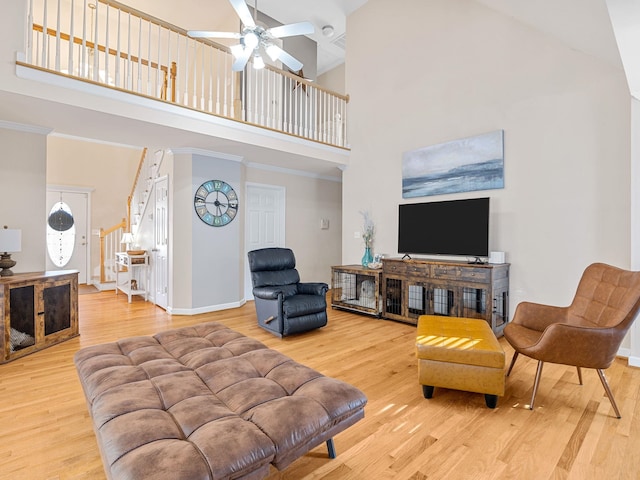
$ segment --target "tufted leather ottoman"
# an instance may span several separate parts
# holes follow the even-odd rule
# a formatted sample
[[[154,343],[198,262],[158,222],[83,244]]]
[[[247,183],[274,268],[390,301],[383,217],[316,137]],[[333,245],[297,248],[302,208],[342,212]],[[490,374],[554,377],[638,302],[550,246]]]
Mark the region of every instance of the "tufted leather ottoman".
[[[474,392],[484,393],[486,403],[489,408],[495,408],[498,395],[503,396],[505,387],[505,376],[504,371],[505,359],[503,350],[487,322],[483,320],[455,317],[425,315],[418,318],[416,346],[416,355],[418,359],[419,379],[425,398],[432,398],[434,387],[441,387]]]
[[[76,367],[84,390],[107,475],[111,479],[152,480],[239,479],[259,479],[269,475],[270,464],[282,469],[317,445],[326,442],[333,457],[333,436],[363,418],[366,398],[361,391],[342,381],[327,377],[243,335],[215,322],[161,332],[151,337],[134,337],[82,349],[75,356]]]

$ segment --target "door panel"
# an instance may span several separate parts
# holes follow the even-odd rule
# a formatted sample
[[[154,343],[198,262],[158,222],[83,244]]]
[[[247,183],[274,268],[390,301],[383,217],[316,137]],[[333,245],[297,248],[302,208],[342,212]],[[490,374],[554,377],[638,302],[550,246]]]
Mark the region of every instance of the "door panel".
[[[166,309],[168,304],[168,242],[168,178],[163,177],[155,181],[155,188],[154,243],[154,260],[152,269],[154,294],[154,302],[159,306]]]
[[[246,241],[245,262],[245,300],[253,300],[251,278],[246,253],[252,250],[273,247],[283,247],[285,243],[285,191],[284,187],[254,184],[246,184],[246,220],[245,237]]]

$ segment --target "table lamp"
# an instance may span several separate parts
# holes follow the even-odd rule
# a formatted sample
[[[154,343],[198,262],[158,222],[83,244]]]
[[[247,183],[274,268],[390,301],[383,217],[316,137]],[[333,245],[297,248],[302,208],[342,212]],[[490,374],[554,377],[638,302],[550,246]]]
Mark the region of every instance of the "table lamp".
[[[131,245],[133,241],[133,237],[132,233],[128,232],[124,232],[121,239],[121,244],[125,244],[126,245],[126,249],[127,251],[131,249]]]
[[[0,229],[0,253],[0,266],[0,277],[11,276],[13,275],[11,268],[16,265],[16,261],[11,259],[11,253],[20,252],[21,250],[21,230],[17,229],[10,229],[5,225],[3,229]]]

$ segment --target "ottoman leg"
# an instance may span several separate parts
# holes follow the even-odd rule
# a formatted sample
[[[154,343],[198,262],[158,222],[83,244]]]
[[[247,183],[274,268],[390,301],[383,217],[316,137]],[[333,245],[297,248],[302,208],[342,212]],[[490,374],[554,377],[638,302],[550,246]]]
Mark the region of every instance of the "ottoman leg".
[[[423,392],[423,394],[424,398],[428,399],[432,398],[434,390],[434,386],[424,385],[422,386]]]
[[[497,404],[498,396],[496,395],[489,394],[485,394],[485,402],[487,407],[493,409],[495,408]]]

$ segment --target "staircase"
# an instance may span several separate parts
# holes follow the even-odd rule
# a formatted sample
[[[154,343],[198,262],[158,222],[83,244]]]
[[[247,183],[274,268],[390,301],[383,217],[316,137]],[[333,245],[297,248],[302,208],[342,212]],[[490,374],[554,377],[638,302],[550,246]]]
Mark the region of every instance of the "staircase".
[[[158,150],[150,154],[148,148],[144,148],[130,194],[127,200],[127,216],[118,223],[106,229],[100,227],[100,276],[99,283],[95,286],[100,290],[115,290],[116,270],[116,252],[122,251],[126,248],[122,242],[123,234],[131,232],[133,239],[133,245],[139,244],[143,232],[140,231],[141,221],[145,216],[153,190],[154,181],[158,176],[160,167],[165,154],[165,150]],[[141,248],[149,250],[153,245],[142,245]]]

